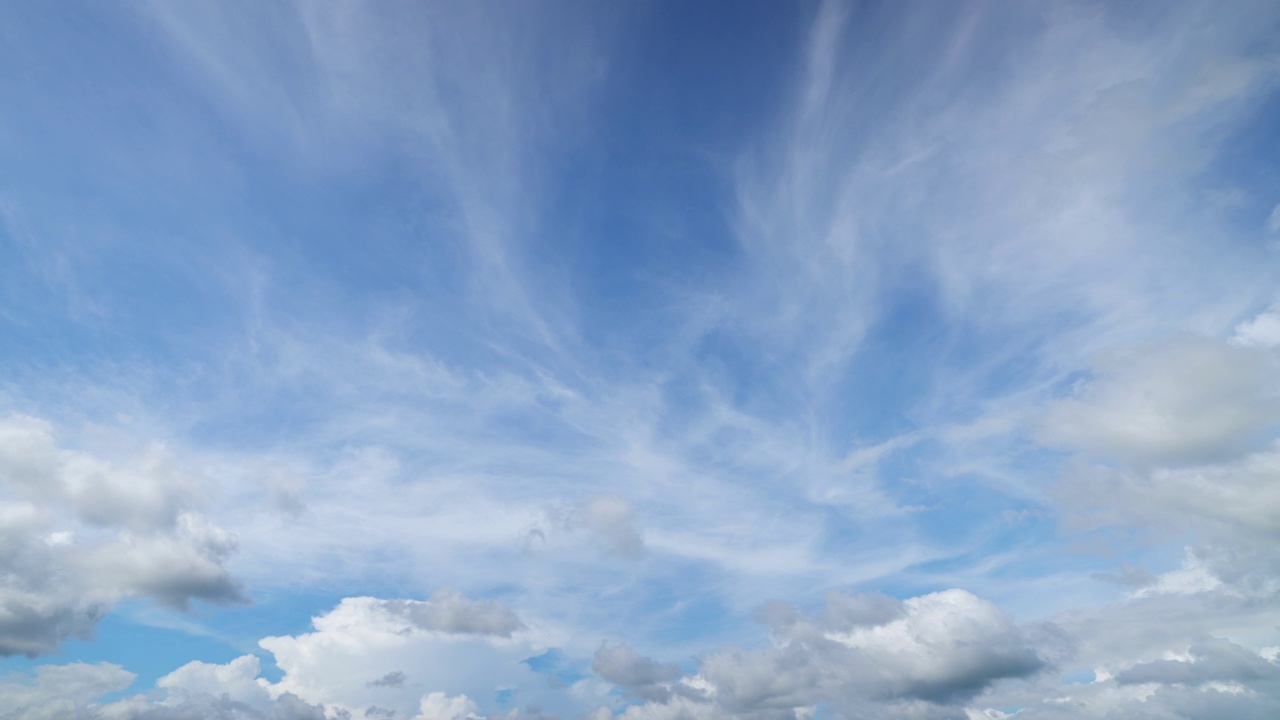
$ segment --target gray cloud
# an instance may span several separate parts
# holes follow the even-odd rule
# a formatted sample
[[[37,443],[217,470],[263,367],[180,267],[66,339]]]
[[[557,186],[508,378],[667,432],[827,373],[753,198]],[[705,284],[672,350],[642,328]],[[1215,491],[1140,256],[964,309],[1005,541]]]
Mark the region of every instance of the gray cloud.
[[[114,600],[112,593],[86,582],[76,563],[73,549],[48,541],[49,527],[47,519],[33,506],[23,503],[0,503],[0,559],[6,571],[0,581],[0,655],[24,654],[30,656],[52,651],[61,640],[74,635],[86,636],[106,612]]]
[[[1091,683],[1065,684],[1059,681],[1041,682],[982,699],[986,703],[1007,707],[1022,706],[1016,717],[1034,720],[1079,720],[1102,717],[1112,720],[1215,720],[1219,718],[1258,720],[1274,717],[1280,710],[1280,666],[1241,646],[1222,639],[1210,639],[1194,645],[1184,658],[1151,660],[1134,664],[1111,677],[1104,674]]]
[[[236,538],[185,507],[191,498],[190,477],[155,449],[119,467],[88,454],[58,447],[50,424],[23,415],[0,419],[0,492],[23,499],[0,499],[0,558],[7,570],[0,578],[0,655],[48,653],[69,636],[87,636],[117,601],[125,597],[149,597],[162,604],[185,610],[194,599],[220,604],[244,601],[243,589],[224,567],[237,548]]]
[[[61,666],[49,665],[36,667],[32,675],[11,675],[0,677],[0,697],[4,698],[0,710],[0,720],[37,720],[90,717],[84,706],[92,700],[107,693],[123,690],[133,682],[135,675],[114,664],[104,663],[91,664],[73,663]]]
[[[429,602],[400,599],[379,601],[388,612],[405,618],[421,629],[457,634],[486,635],[508,637],[525,626],[515,613],[500,603],[494,601],[472,600],[451,589],[441,588],[433,592]]]
[[[184,515],[179,518],[176,531],[171,534],[139,537],[127,533],[114,542],[93,548],[88,554],[87,562],[94,568],[93,572],[102,582],[113,583],[133,593],[151,597],[164,604],[185,610],[193,599],[225,605],[245,601],[242,587],[222,566],[236,550],[237,543],[233,535],[192,515]]]
[[[375,680],[369,681],[368,685],[372,687],[390,687],[397,688],[403,686],[408,677],[402,671],[393,671]]]
[[[613,646],[603,645],[594,653],[591,666],[593,671],[606,680],[624,688],[629,692],[643,699],[662,702],[671,697],[671,685],[681,677],[682,673],[678,665],[673,663],[661,664],[641,655],[628,645],[621,644]]]
[[[668,666],[661,666],[623,646],[598,650],[593,666],[600,675],[630,689],[648,692],[652,702],[627,710],[633,717],[794,717],[796,712],[824,703],[838,713],[855,714],[871,707],[881,714],[926,717],[953,717],[960,705],[1000,679],[1031,676],[1046,665],[1023,630],[995,606],[962,590],[950,590],[901,601],[877,594],[863,596],[829,592],[824,610],[814,617],[777,603],[761,611],[762,619],[772,623],[771,648],[754,650],[732,648],[704,657],[697,675],[673,681]]]
[[[586,499],[581,503],[580,510],[583,524],[604,543],[609,552],[624,557],[637,557],[643,553],[643,539],[636,525],[635,513],[631,505],[625,498],[615,495],[596,495]]]
[[[1195,686],[1214,681],[1224,681],[1251,682],[1263,680],[1280,680],[1280,666],[1266,660],[1254,652],[1223,639],[1212,639],[1192,646],[1188,652],[1189,658],[1184,660],[1163,659],[1137,664],[1115,674],[1115,681],[1121,684],[1156,683]]]

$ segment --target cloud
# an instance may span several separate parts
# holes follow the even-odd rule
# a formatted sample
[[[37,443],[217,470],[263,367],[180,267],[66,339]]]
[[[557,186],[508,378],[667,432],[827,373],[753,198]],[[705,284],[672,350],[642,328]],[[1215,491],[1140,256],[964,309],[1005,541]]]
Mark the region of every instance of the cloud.
[[[84,708],[91,701],[107,693],[123,690],[133,682],[135,675],[114,664],[107,663],[87,664],[82,662],[59,666],[47,665],[35,668],[34,676],[10,675],[0,676],[0,697],[5,698],[0,713],[2,720],[41,720],[57,718],[79,718],[86,714]]]
[[[1095,462],[1079,458],[1066,466],[1054,493],[1064,508],[1069,525],[1086,528],[1124,525],[1198,532],[1200,540],[1233,546],[1246,550],[1280,534],[1280,493],[1269,479],[1280,465],[1280,360],[1270,348],[1240,346],[1203,338],[1179,337],[1108,353],[1096,362],[1094,377],[1078,383],[1070,397],[1050,403],[1039,428],[1040,441],[1081,452]]]
[[[1280,376],[1276,360],[1267,353],[1200,338],[1174,338],[1138,347],[1105,353],[1095,361],[1093,378],[1078,384],[1072,397],[1054,403],[1044,417],[1041,436],[1045,441],[1138,466],[1194,464],[1230,458],[1265,445],[1280,425]]]
[[[371,680],[368,684],[375,687],[402,687],[407,677],[402,671],[394,671],[388,673],[382,677],[375,680]]]
[[[1117,672],[1143,667],[1202,629],[1210,642],[1270,626],[1267,550],[1277,537],[1274,324],[1268,314],[1239,324],[1230,343],[1188,336],[1143,345],[1144,338],[1185,331],[1224,338],[1245,309],[1274,292],[1274,262],[1222,233],[1231,221],[1201,214],[1200,184],[1219,179],[1220,149],[1275,87],[1274,7],[1204,3],[1140,9],[1055,4],[1017,7],[822,4],[775,122],[749,115],[754,132],[732,167],[731,187],[710,189],[731,207],[721,229],[715,208],[699,207],[689,287],[660,287],[651,306],[612,294],[617,275],[631,276],[661,242],[611,209],[616,203],[648,215],[633,188],[666,156],[593,191],[595,162],[630,172],[612,152],[633,142],[575,132],[586,88],[603,84],[603,30],[571,13],[466,5],[139,6],[124,23],[85,23],[111,36],[124,24],[148,40],[111,54],[138,59],[137,74],[77,63],[20,62],[41,80],[46,64],[84,82],[31,83],[82,109],[91,129],[65,150],[55,112],[0,132],[73,156],[79,217],[55,207],[23,244],[83,253],[68,271],[111,325],[105,334],[147,357],[66,390],[60,357],[31,359],[33,407],[107,408],[105,384],[160,416],[155,421],[207,446],[249,448],[221,461],[218,484],[159,445],[121,460],[73,449],[49,425],[23,416],[0,430],[0,556],[18,571],[0,581],[0,653],[39,653],[90,630],[120,597],[145,596],[184,609],[192,601],[235,602],[244,590],[226,569],[234,552],[256,584],[289,593],[341,586],[343,593],[417,592],[440,583],[501,590],[508,604],[438,590],[429,600],[350,598],[316,618],[312,632],[265,638],[284,676],[277,688],[247,659],[177,670],[156,697],[127,701],[155,716],[303,713],[457,717],[511,702],[586,703],[597,682],[646,701],[623,711],[634,716],[959,716],[1015,680],[1035,683],[1054,664],[1040,637],[976,594],[946,590],[902,601],[875,593],[832,594],[810,615],[785,602],[762,610],[772,646],[738,650],[751,609],[768,596],[793,600],[834,584],[892,588],[896,595],[962,586],[1032,618],[1093,586],[1078,581],[1109,559],[1078,559],[1054,544],[1047,521],[1000,524],[1004,517],[1067,517],[1076,526],[1186,530],[1199,534],[1183,566],[1133,570],[1121,602],[1064,620],[1082,655]],[[606,552],[519,552],[519,533],[555,505]],[[225,272],[227,283],[198,302],[182,292],[144,296],[97,263],[112,257],[149,279]],[[1024,445],[1023,423],[1063,381],[1095,356],[1093,371],[1070,395],[1049,402],[1036,438],[1075,455],[1052,497],[1041,492],[1058,455]],[[546,617],[599,678],[550,680],[521,662],[553,646]],[[11,189],[38,216],[45,149],[21,155]],[[1218,689],[1165,682],[1154,696],[1241,698],[1236,679]],[[120,95],[117,74],[157,96],[183,97],[190,128],[144,93]],[[104,172],[75,148],[96,147],[132,162],[126,177]],[[626,24],[627,42],[679,41],[662,22]],[[702,658],[697,674],[639,654]],[[87,367],[120,360],[108,346],[76,357]],[[700,117],[721,98],[714,83],[696,89]],[[1154,682],[1102,684],[1107,693],[1143,693]],[[96,127],[137,126],[129,144]],[[965,462],[932,463],[936,441]],[[259,483],[253,467],[298,469]],[[189,168],[167,163],[169,155],[206,155]],[[170,341],[154,328],[200,329]],[[656,139],[687,150],[693,135]],[[768,90],[750,83],[752,100],[768,103]]]
[[[1042,685],[1024,688],[985,700],[1021,708],[1016,716],[1039,720],[1074,720],[1097,717],[1137,720],[1141,718],[1168,718],[1205,719],[1225,717],[1259,719],[1268,717],[1280,708],[1276,693],[1280,688],[1280,666],[1241,646],[1221,639],[1196,642],[1181,657],[1157,659],[1136,663],[1115,673],[1098,672],[1092,682],[1053,687]]]
[[[1245,347],[1254,347],[1273,348],[1280,345],[1280,310],[1273,309],[1258,315],[1237,325],[1231,340],[1233,344]]]
[[[627,716],[640,718],[679,717],[792,717],[822,703],[841,713],[856,713],[875,706],[886,716],[910,716],[918,711],[941,714],[983,691],[998,679],[1028,677],[1046,666],[1033,644],[1012,619],[990,603],[962,590],[954,589],[898,601],[882,595],[852,595],[829,593],[823,613],[811,617],[778,603],[766,609],[761,616],[772,624],[771,647],[759,650],[726,649],[703,657],[696,675],[676,679],[670,666],[661,666],[623,646],[598,650],[593,666],[600,675],[650,699],[650,703],[627,709]]]
[[[1151,683],[1197,686],[1213,682],[1251,682],[1265,680],[1280,681],[1280,666],[1263,658],[1257,653],[1225,640],[1215,639],[1194,645],[1187,651],[1188,659],[1165,659],[1139,663],[1118,672],[1114,676],[1115,681],[1121,685]]]
[[[52,424],[23,414],[0,418],[0,482],[10,491],[20,493],[32,500],[66,507],[84,522],[102,526],[123,526],[139,530],[172,527],[181,512],[194,502],[195,479],[177,466],[162,446],[154,446],[124,466],[116,466],[86,453],[58,447]]]
[[[389,616],[407,619],[418,628],[465,635],[489,635],[508,638],[515,632],[525,627],[518,617],[508,608],[497,602],[471,600],[450,589],[442,588],[434,592],[429,601],[399,600],[376,601]],[[343,602],[357,602],[358,600],[349,599]]]
[[[258,644],[272,654],[284,677],[268,687],[273,695],[288,691],[307,702],[360,717],[371,706],[395,712],[397,717],[412,717],[415,713],[476,712],[474,703],[489,703],[501,690],[514,690],[510,701],[518,706],[566,707],[565,700],[523,661],[548,649],[533,639],[534,633],[512,611],[496,601],[472,600],[444,588],[433,593],[429,601],[364,597],[346,598],[330,611],[313,618],[313,632],[264,638]],[[411,676],[400,668],[412,668]]]
[[[466,720],[478,718],[476,704],[465,695],[450,697],[440,692],[435,692],[429,694],[421,700],[419,707],[418,714],[414,716],[414,720]]]
[[[636,525],[635,513],[631,505],[625,498],[614,495],[595,495],[584,500],[581,504],[582,521],[586,528],[600,539],[611,553],[624,557],[637,557],[643,553],[643,539]]]
[[[89,454],[57,447],[49,424],[29,417],[15,416],[0,420],[0,488],[6,494],[24,496],[26,500],[0,500],[0,552],[10,570],[0,580],[0,654],[36,655],[53,651],[64,638],[87,635],[117,601],[126,597],[148,597],[184,611],[194,599],[223,605],[244,601],[243,589],[224,566],[238,546],[234,537],[183,506],[189,490],[189,475],[175,469],[171,460],[156,462],[153,453],[120,469]]]
[[[86,636],[104,615],[115,599],[112,591],[85,582],[73,550],[60,542],[48,542],[45,538],[52,537],[50,523],[37,508],[27,503],[0,502],[0,555],[8,569],[0,586],[0,653],[5,655],[24,654],[31,656],[52,651],[64,639],[73,635]]]
[[[229,573],[224,566],[239,546],[233,535],[193,514],[184,514],[178,518],[175,532],[166,535],[138,536],[124,532],[114,541],[105,543],[86,551],[86,563],[93,568],[92,573],[104,583],[113,583],[127,589],[134,594],[144,595],[177,609],[186,610],[193,599],[224,605],[245,601],[244,588]]]
[[[610,646],[603,643],[593,656],[591,669],[602,678],[623,688],[628,692],[646,700],[666,702],[671,696],[670,685],[681,677],[683,673],[675,663],[661,664],[640,655],[632,648],[625,644]]]
[[[525,686],[520,695],[536,705],[547,698],[535,690],[538,677],[521,661],[540,651],[528,641],[511,637],[525,628],[510,610],[496,602],[471,600],[449,590],[440,590],[427,602],[399,599],[347,598],[331,611],[314,619],[315,632],[293,637],[266,637],[260,644],[272,653],[284,676],[275,684],[262,677],[259,657],[247,654],[222,664],[191,661],[158,679],[155,691],[105,703],[94,703],[100,696],[127,688],[136,676],[113,665],[39,666],[33,679],[17,675],[0,679],[0,693],[6,697],[7,707],[0,709],[0,720],[29,720],[70,717],[88,720],[192,720],[210,718],[232,720],[349,720],[362,717],[400,717],[427,720],[479,718],[478,704],[465,693],[478,691],[487,698],[504,688]],[[415,668],[416,683],[398,669],[377,675],[369,670],[396,665]],[[513,708],[502,717],[541,717],[537,711],[522,713]]]
[[[225,696],[233,701],[249,705],[267,703],[270,699],[266,682],[259,680],[260,662],[256,656],[246,654],[223,665],[193,661],[171,672],[157,681],[157,686],[180,695],[198,695]]]

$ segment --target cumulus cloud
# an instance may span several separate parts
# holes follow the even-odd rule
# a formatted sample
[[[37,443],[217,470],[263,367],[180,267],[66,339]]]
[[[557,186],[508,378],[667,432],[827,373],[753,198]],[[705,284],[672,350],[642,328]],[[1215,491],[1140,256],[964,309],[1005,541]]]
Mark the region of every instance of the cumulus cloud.
[[[644,699],[663,702],[669,699],[671,694],[670,685],[683,675],[679,666],[673,663],[658,663],[647,657],[642,656],[626,644],[611,646],[604,644],[594,654],[591,667],[594,672],[604,679],[623,688],[632,694]]]
[[[478,717],[476,704],[465,695],[450,697],[440,692],[434,692],[421,699],[418,712],[412,720],[466,720]]]
[[[236,550],[236,538],[184,507],[190,495],[189,476],[153,453],[119,468],[86,453],[59,448],[49,424],[30,417],[14,416],[0,420],[0,490],[11,499],[0,498],[0,554],[9,569],[0,580],[0,654],[36,655],[52,651],[64,638],[87,635],[118,600],[125,597],[149,597],[174,608],[187,609],[192,599],[221,604],[243,601],[243,589],[223,565]]]
[[[268,637],[259,641],[283,672],[282,680],[270,686],[271,693],[289,692],[308,702],[361,717],[370,708],[394,712],[396,717],[454,717],[479,712],[475,706],[503,690],[513,691],[512,702],[547,707],[565,700],[523,661],[547,651],[530,637],[532,633],[514,612],[499,602],[469,599],[454,591],[441,588],[427,601],[365,597],[346,598],[330,611],[313,618],[313,631],[293,636]]]
[[[540,711],[511,709],[484,716],[470,692],[490,697],[499,689],[532,684],[539,678],[523,663],[534,647],[493,632],[493,623],[452,622],[428,615],[425,621],[414,615],[415,601],[349,598],[329,613],[315,619],[316,632],[296,637],[266,638],[261,645],[272,651],[285,676],[276,684],[262,677],[259,657],[247,654],[223,664],[192,661],[159,678],[154,691],[103,703],[100,696],[128,688],[136,676],[110,663],[36,667],[34,674],[0,677],[0,695],[5,701],[0,720],[49,720],[65,718],[92,720],[350,720],[354,718],[403,718],[415,720],[461,720],[491,718],[544,718]],[[474,608],[480,617],[493,616],[496,604],[469,600],[446,590],[418,607],[438,602],[456,613],[461,608]],[[367,680],[369,668],[397,663],[414,667],[428,684],[413,683],[403,671],[391,671]]]
[[[224,564],[237,549],[236,539],[231,534],[193,514],[184,514],[178,518],[176,530],[172,534],[140,536],[125,532],[114,541],[96,546],[86,552],[86,560],[93,569],[94,575],[106,583],[114,583],[134,593],[149,596],[166,605],[185,610],[193,598],[222,605],[244,601],[243,588],[227,571]]]
[[[34,505],[18,502],[0,502],[0,556],[7,570],[0,583],[0,655],[24,654],[32,656],[53,650],[61,640],[73,635],[85,636],[105,613],[115,599],[113,593],[86,582],[81,572],[74,547],[58,542],[50,542],[52,527],[47,518]]]
[[[86,453],[59,447],[51,423],[19,414],[0,419],[0,484],[34,501],[65,506],[84,522],[104,526],[123,526],[137,530],[169,527],[175,523],[181,511],[193,503],[194,479],[173,462],[162,446],[155,446],[121,467]]]
[[[899,601],[880,595],[829,594],[823,612],[812,617],[780,604],[770,606],[761,617],[772,624],[772,646],[761,650],[728,649],[703,658],[696,675],[676,678],[670,666],[659,665],[624,646],[599,650],[593,667],[601,676],[651,699],[649,703],[626,710],[628,715],[640,718],[679,717],[795,717],[822,703],[844,713],[875,706],[888,717],[957,712],[956,707],[1000,679],[1026,677],[1042,669],[1046,663],[1024,632],[998,607],[963,590],[954,589]]]
[[[260,704],[270,699],[266,681],[259,680],[260,662],[256,656],[246,654],[223,665],[193,661],[175,670],[157,681],[157,686],[170,690],[177,694],[203,694],[217,696],[225,695],[231,700],[246,704]]]

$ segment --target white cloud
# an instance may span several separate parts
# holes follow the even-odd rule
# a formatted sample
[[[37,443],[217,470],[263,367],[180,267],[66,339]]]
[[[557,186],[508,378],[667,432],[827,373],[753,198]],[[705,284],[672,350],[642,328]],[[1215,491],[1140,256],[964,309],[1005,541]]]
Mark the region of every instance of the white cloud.
[[[1231,343],[1245,347],[1254,347],[1273,348],[1280,344],[1280,310],[1272,310],[1262,313],[1249,320],[1243,322],[1236,326],[1235,331],[1231,339]]]
[[[828,594],[825,611],[819,616],[807,616],[783,604],[771,605],[761,616],[772,625],[772,646],[761,650],[725,649],[702,658],[697,675],[676,680],[669,666],[661,666],[624,648],[603,648],[597,655],[596,671],[651,701],[627,711],[627,717],[798,717],[821,703],[844,715],[873,709],[887,718],[957,714],[956,704],[976,695],[999,679],[1032,675],[1046,664],[1014,621],[989,602],[957,589],[898,601],[881,595]]]
[[[478,718],[476,704],[465,695],[450,697],[440,692],[433,692],[422,698],[417,715],[414,716],[414,720],[469,720],[473,718]]]
[[[1052,404],[1043,421],[1041,436],[1044,441],[1144,467],[1224,460],[1268,443],[1280,422],[1280,365],[1267,354],[1206,339],[1185,337],[1103,354],[1095,361],[1093,379],[1079,383],[1071,397]]]
[[[271,652],[284,677],[270,688],[273,695],[288,691],[307,702],[350,712],[356,717],[372,706],[395,711],[398,717],[410,717],[416,712],[474,712],[471,698],[486,702],[502,689],[518,688],[513,701],[548,708],[562,705],[565,701],[522,661],[546,651],[508,608],[492,601],[472,601],[452,591],[441,590],[426,602],[402,599],[346,598],[336,608],[313,619],[314,631],[305,634],[264,638],[259,645]],[[399,676],[397,683],[378,682],[389,676]]]
[[[1211,591],[1221,586],[1222,582],[1214,573],[1207,563],[1196,556],[1193,549],[1189,548],[1181,568],[1164,573],[1151,579],[1150,583],[1135,590],[1135,598],[1153,594],[1191,594]]]
[[[252,706],[267,706],[272,699],[267,690],[267,682],[259,678],[260,662],[256,656],[247,654],[222,665],[193,661],[157,680],[157,687],[166,689],[179,696],[201,694],[217,697],[225,696],[232,701]]]
[[[571,314],[530,268],[525,239],[537,237],[538,129],[521,126],[530,116],[557,127],[564,114],[527,112],[572,95],[599,72],[552,73],[528,63],[523,42],[568,48],[584,45],[517,33],[527,16],[480,6],[425,8],[430,32],[370,5],[306,6],[263,22],[253,9],[153,7],[181,59],[212,88],[210,105],[288,150],[270,157],[313,180],[358,169],[369,143],[385,143],[416,183],[441,187],[442,237],[461,240],[467,302],[438,303],[468,326],[466,341],[497,348],[499,370],[458,371],[429,353],[457,338],[383,328],[354,340],[337,338],[326,312],[259,318],[229,378],[238,395],[191,411],[218,428],[286,407],[297,426],[279,444],[298,449],[300,473],[265,483],[283,517],[261,513],[242,466],[226,470],[237,503],[225,505],[256,579],[288,585],[373,579],[417,586],[443,576],[463,587],[510,581],[523,605],[544,603],[584,634],[607,622],[632,630],[662,613],[643,603],[615,613],[614,597],[706,602],[729,622],[764,593],[792,595],[834,576],[882,579],[929,558],[901,512],[891,533],[870,519],[899,509],[881,486],[881,454],[849,455],[849,401],[839,384],[903,285],[936,301],[943,356],[965,367],[921,366],[922,385],[946,389],[914,406],[877,409],[920,425],[969,412],[1003,379],[1033,397],[1097,348],[1230,316],[1274,278],[1245,255],[1218,262],[1188,214],[1159,200],[1130,201],[1132,188],[1173,186],[1203,173],[1233,109],[1260,96],[1274,70],[1240,47],[1269,31],[1267,22],[1211,23],[1190,6],[1174,28],[1130,27],[1109,14],[1071,9],[908,11],[889,28],[860,22],[828,2],[813,25],[795,103],[780,137],[739,167],[737,231],[745,272],[713,290],[715,311],[684,308],[675,351],[653,353],[660,370],[631,379],[587,352],[575,356]],[[1170,527],[1170,517],[1224,541],[1275,539],[1274,363],[1266,357],[1272,322],[1263,315],[1239,326],[1234,346],[1178,340],[1103,356],[1093,378],[1047,413],[1043,440],[1123,465],[1068,473],[1060,496],[1071,511],[1101,499],[1106,522]],[[10,615],[0,617],[0,652],[39,652],[92,625],[120,594],[141,594],[181,608],[192,598],[235,600],[240,589],[224,568],[237,542],[196,515],[199,484],[159,448],[122,464],[58,446],[50,427],[21,417],[4,426],[0,473],[23,502],[4,507],[0,553],[22,572],[0,583]],[[822,617],[775,618],[775,649],[713,651],[692,678],[619,645],[598,651],[599,674],[654,702],[626,712],[659,716],[812,714],[814,703],[887,703],[885,714],[958,715],[957,703],[1000,678],[1026,676],[1042,660],[1023,631],[992,605],[960,590],[900,601],[872,595],[830,596]],[[541,683],[519,660],[545,647],[509,608],[441,591],[428,602],[353,597],[316,620],[314,633],[266,639],[298,701],[447,715],[475,713],[497,689]],[[577,521],[612,554],[636,558],[634,577],[612,575],[620,562],[519,556],[519,535],[548,503],[574,503]],[[1240,587],[1229,561],[1217,557],[1164,574],[1129,607],[1210,609]],[[189,665],[171,675],[173,696],[199,686],[262,702],[247,659],[224,666]],[[763,364],[758,384],[690,362],[685,350],[709,338]],[[318,91],[295,93],[274,35],[291,38]],[[846,550],[823,520],[839,515],[872,551]],[[884,445],[884,457],[932,435],[915,431]],[[979,431],[1001,439],[1022,430],[1015,421]],[[667,575],[679,562],[697,563],[698,577]],[[670,401],[666,381],[698,386]],[[607,494],[625,481],[632,500]],[[875,62],[845,63],[865,48]],[[1139,228],[1140,216],[1169,218]]]
[[[264,638],[260,644],[272,653],[284,676],[277,684],[262,678],[259,658],[247,654],[222,665],[193,660],[156,681],[158,691],[104,704],[92,703],[99,696],[128,687],[135,676],[111,664],[37,667],[34,681],[20,676],[0,679],[0,690],[13,709],[0,708],[0,720],[49,720],[73,717],[89,720],[190,720],[216,718],[231,720],[319,720],[385,716],[433,720],[459,720],[482,717],[474,697],[494,698],[497,691],[519,688],[514,700],[532,706],[569,708],[562,692],[549,685],[522,661],[546,650],[529,639],[523,625],[510,610],[496,602],[472,600],[443,589],[426,602],[400,599],[347,598],[331,611],[313,619],[316,631],[302,635]],[[514,709],[499,714],[511,720],[521,716],[538,718],[539,712]]]
[[[142,530],[172,527],[181,511],[193,504],[197,481],[176,464],[162,446],[154,446],[120,467],[86,453],[59,447],[51,423],[28,416],[12,415],[0,419],[0,481],[8,491],[20,493],[33,501],[53,503],[66,507],[84,522],[104,526],[122,526]]]
[[[171,459],[150,452],[120,468],[87,453],[59,448],[49,424],[31,417],[14,416],[0,420],[0,491],[26,500],[0,500],[0,552],[10,570],[0,578],[0,654],[35,655],[52,651],[62,640],[74,635],[85,636],[120,598],[142,596],[184,610],[193,599],[222,604],[243,601],[242,587],[223,566],[236,549],[236,538],[183,507],[190,496],[190,475],[176,468]]]

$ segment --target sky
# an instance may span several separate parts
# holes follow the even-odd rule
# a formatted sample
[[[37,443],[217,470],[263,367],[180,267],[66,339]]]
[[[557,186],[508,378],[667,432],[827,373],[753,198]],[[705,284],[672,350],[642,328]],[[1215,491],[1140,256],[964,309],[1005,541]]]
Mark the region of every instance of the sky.
[[[1280,716],[1280,64],[1280,4],[1270,1],[1066,2],[252,1],[0,2],[0,720],[838,720],[1272,719]]]

